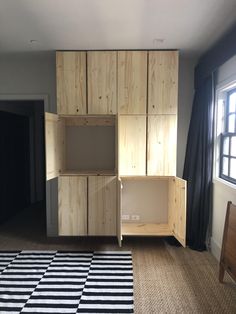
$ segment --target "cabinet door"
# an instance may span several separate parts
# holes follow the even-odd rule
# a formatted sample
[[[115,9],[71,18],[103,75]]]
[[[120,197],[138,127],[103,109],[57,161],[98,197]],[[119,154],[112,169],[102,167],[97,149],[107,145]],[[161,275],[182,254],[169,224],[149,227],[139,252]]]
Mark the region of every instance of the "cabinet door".
[[[72,115],[86,114],[86,52],[56,52],[56,63],[57,85],[57,108],[59,114]]]
[[[117,233],[116,219],[117,215],[117,181],[116,177],[108,176],[89,176],[88,181],[88,235],[116,235]]]
[[[170,179],[169,180],[169,193],[168,198],[169,202],[168,207],[168,221],[170,230],[173,232],[173,235],[185,248],[186,244],[186,181],[182,179],[175,177]]]
[[[118,54],[118,109],[119,113],[125,114],[129,113],[134,114],[139,114],[146,113],[146,109],[147,105],[146,103],[147,95],[147,51],[119,51]]]
[[[148,114],[176,114],[177,112],[178,83],[178,51],[149,51],[149,68],[148,91]]]
[[[87,177],[69,176],[59,177],[58,200],[59,205],[58,208],[58,227],[59,235],[68,236],[87,235]]]
[[[148,116],[148,142],[147,165],[147,175],[170,176],[176,176],[176,151],[177,129],[177,119],[176,115],[157,115],[153,116]]]
[[[58,159],[58,116],[55,114],[49,113],[45,113],[45,143],[46,165],[46,180],[49,180],[58,177],[59,168]]]
[[[118,144],[119,142],[118,153],[119,157],[118,158],[119,175],[146,175],[146,116],[119,116],[118,129],[119,135]]]
[[[117,52],[113,51],[111,52],[96,51],[87,53],[88,59],[87,65],[88,67],[88,114],[116,114],[117,110],[117,91],[116,87],[117,83]]]

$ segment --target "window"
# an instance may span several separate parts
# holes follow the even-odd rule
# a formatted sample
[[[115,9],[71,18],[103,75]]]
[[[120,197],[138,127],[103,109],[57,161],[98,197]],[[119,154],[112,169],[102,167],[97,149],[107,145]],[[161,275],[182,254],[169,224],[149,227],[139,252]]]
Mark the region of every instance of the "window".
[[[220,164],[219,171],[219,177],[236,185],[236,87],[228,92],[227,90],[223,108],[224,118],[223,116],[222,131],[220,135],[220,153],[219,160]]]

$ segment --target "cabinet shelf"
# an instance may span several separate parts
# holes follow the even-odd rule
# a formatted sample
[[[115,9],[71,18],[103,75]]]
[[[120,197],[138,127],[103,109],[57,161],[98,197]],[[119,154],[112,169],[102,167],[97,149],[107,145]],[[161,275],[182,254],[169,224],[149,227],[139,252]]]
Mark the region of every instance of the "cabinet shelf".
[[[96,170],[98,171],[90,170],[83,170],[79,171],[75,170],[65,170],[67,171],[60,172],[59,175],[62,176],[116,176],[116,175],[115,171],[109,170]]]
[[[169,236],[173,235],[173,233],[170,229],[169,225],[168,224],[148,223],[122,223],[122,235],[126,235],[135,236],[135,235],[139,236]]]

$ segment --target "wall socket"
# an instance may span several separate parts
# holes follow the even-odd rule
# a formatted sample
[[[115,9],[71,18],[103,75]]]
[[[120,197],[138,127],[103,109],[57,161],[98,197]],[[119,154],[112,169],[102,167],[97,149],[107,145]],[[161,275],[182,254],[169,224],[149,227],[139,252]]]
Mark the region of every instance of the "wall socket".
[[[137,221],[140,220],[140,216],[138,215],[131,215],[131,220]]]
[[[130,220],[130,215],[126,214],[122,214],[122,219],[123,221],[128,220]]]

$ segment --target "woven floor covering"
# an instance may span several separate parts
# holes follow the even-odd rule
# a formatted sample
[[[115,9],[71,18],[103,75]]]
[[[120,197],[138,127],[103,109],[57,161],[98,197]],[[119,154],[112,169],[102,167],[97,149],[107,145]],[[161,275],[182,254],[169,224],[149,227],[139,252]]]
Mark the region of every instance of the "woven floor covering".
[[[76,252],[58,251],[12,251],[6,252],[0,251],[0,313],[33,313],[124,313],[133,313],[133,273],[131,252],[119,251]]]

